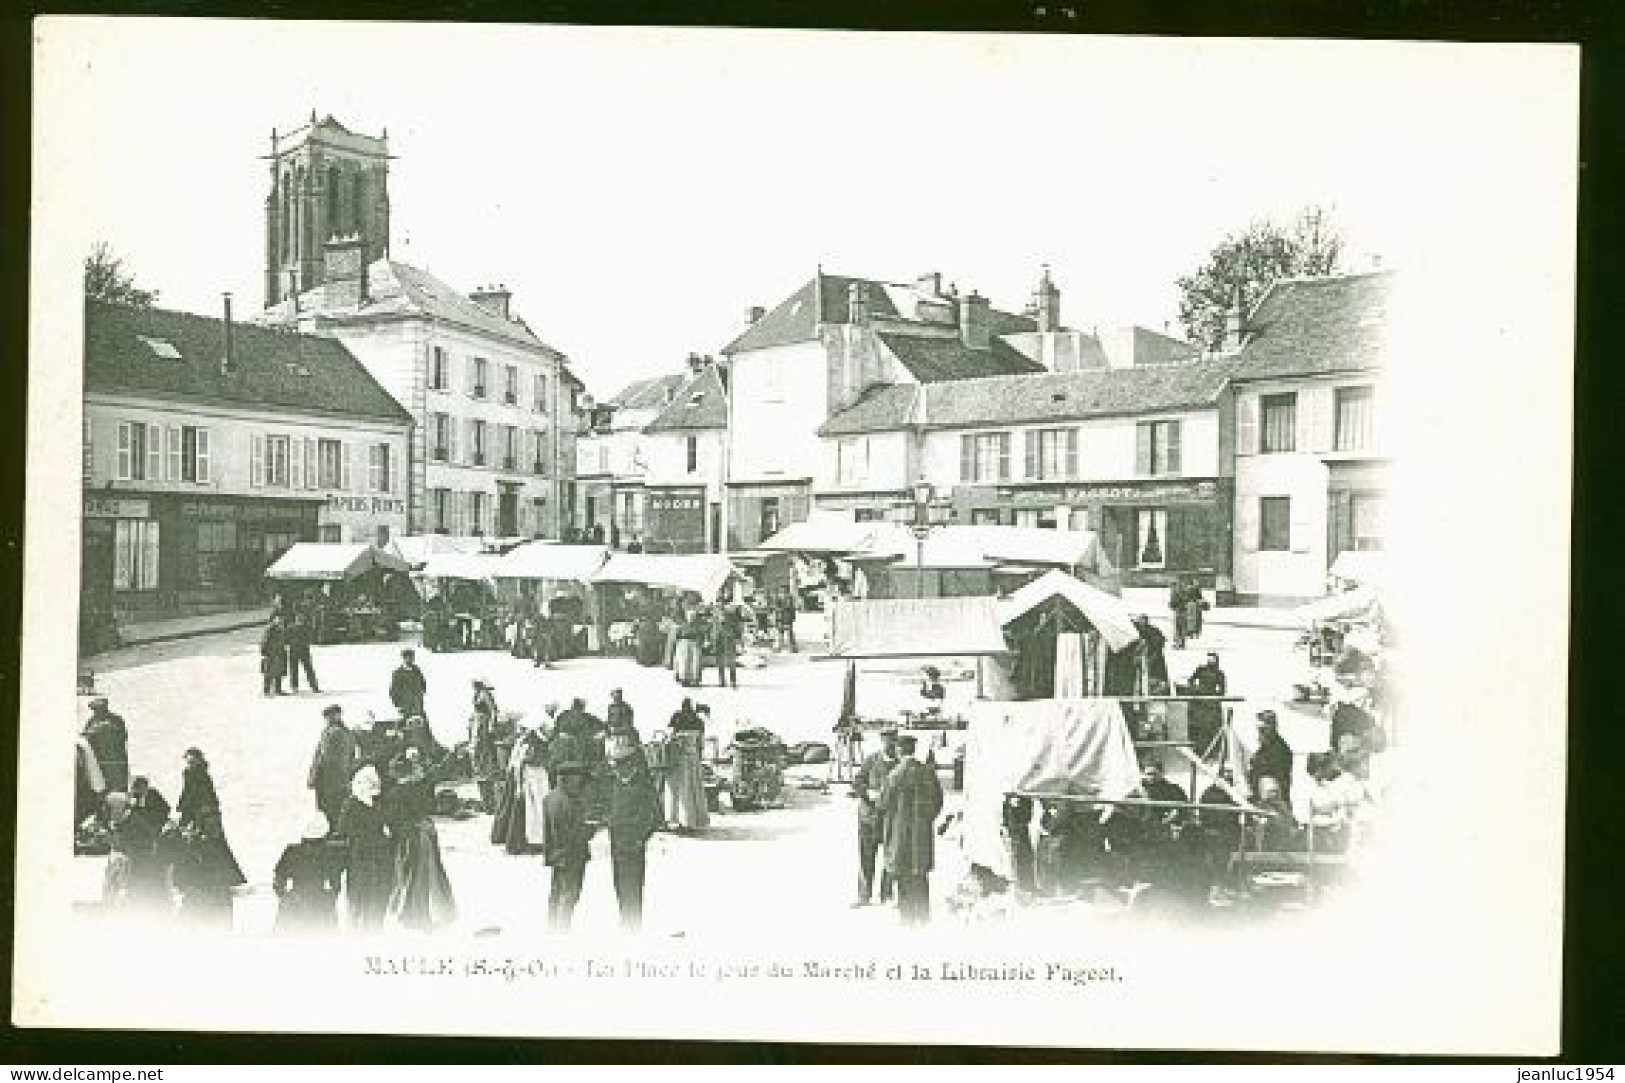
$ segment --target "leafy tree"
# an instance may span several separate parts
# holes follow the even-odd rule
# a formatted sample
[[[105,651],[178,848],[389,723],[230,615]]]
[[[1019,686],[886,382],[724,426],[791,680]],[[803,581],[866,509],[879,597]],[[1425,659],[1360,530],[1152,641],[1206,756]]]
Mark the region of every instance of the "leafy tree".
[[[99,242],[84,262],[84,285],[86,298],[150,309],[157,298],[157,291],[144,289],[137,285],[133,274],[105,242]]]
[[[1275,282],[1284,277],[1328,275],[1340,270],[1345,240],[1327,212],[1317,206],[1303,210],[1294,222],[1285,226],[1272,221],[1256,221],[1240,232],[1229,234],[1212,252],[1203,266],[1194,273],[1176,280],[1180,296],[1179,320],[1189,340],[1210,348],[1218,348],[1222,341],[1227,315],[1239,302],[1243,312],[1249,312]]]

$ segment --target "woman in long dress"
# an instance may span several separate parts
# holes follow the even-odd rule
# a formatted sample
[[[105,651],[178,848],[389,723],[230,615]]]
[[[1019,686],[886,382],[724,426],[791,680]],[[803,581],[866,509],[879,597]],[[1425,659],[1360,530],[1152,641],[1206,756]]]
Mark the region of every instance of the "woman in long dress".
[[[488,681],[477,677],[473,682],[475,690],[470,725],[470,750],[472,770],[478,786],[484,811],[495,814],[498,805],[497,796],[498,783],[502,776],[503,764],[498,745],[499,714],[492,687]]]
[[[382,782],[376,767],[368,763],[359,769],[352,778],[350,796],[340,815],[338,833],[347,846],[345,875],[349,928],[353,931],[371,931],[381,925],[394,889],[396,868],[395,846],[380,806]]]
[[[686,615],[679,628],[673,666],[678,682],[685,687],[695,687],[701,682],[702,642],[704,634],[704,622],[697,612]]]
[[[280,900],[274,928],[277,934],[310,934],[331,933],[337,929],[337,901],[343,880],[344,852],[342,843],[330,839],[327,817],[315,812],[304,826],[300,841],[285,848],[274,869],[271,886]]]
[[[422,932],[432,932],[451,924],[456,918],[456,905],[451,885],[443,866],[436,827],[431,819],[435,800],[434,780],[423,770],[418,757],[408,753],[390,767],[393,787],[381,800],[385,820],[396,841],[395,881],[386,915],[404,927]]]
[[[704,723],[689,699],[684,699],[680,708],[672,717],[667,745],[667,771],[663,796],[664,812],[667,822],[682,831],[698,830],[707,826],[709,821],[701,763],[704,734]]]
[[[225,835],[219,800],[204,754],[194,747],[185,752],[182,789],[176,805],[184,848],[174,871],[174,882],[181,895],[180,912],[182,918],[201,926],[231,928],[233,918],[233,889],[247,882]]]
[[[550,789],[547,768],[547,742],[542,733],[532,731],[523,734],[516,740],[509,761],[504,798],[499,815],[494,819],[492,843],[503,846],[508,853],[518,855],[540,852],[542,840],[542,802]]]

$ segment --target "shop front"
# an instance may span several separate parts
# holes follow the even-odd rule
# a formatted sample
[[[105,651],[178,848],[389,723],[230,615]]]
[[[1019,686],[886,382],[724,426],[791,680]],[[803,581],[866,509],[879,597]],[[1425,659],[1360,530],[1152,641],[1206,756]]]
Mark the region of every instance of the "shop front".
[[[1134,480],[1104,483],[1036,484],[955,487],[953,499],[956,521],[963,523],[1094,530],[1107,557],[1120,574],[1122,585],[1130,587],[1163,587],[1183,576],[1195,576],[1204,588],[1228,589],[1230,573],[1231,504],[1232,482],[1227,478],[1206,479]]]
[[[705,488],[701,486],[651,487],[646,494],[643,541],[644,552],[652,553],[703,553],[708,551],[707,536],[708,509]]]

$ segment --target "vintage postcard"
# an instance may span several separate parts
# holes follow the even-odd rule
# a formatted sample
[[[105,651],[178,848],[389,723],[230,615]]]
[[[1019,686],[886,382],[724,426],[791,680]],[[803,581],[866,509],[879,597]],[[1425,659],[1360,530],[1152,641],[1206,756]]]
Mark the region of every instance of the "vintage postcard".
[[[71,18],[36,23],[27,580],[19,784],[15,1022],[50,1027],[1529,1055],[1555,1053],[1560,1017],[1578,50],[1559,46]]]

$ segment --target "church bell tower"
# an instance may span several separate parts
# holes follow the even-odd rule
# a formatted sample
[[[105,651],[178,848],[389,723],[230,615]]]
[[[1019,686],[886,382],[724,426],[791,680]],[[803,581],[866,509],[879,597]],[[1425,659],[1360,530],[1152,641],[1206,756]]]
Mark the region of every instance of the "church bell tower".
[[[324,283],[325,246],[332,237],[357,237],[364,265],[389,254],[389,218],[387,129],[379,138],[351,132],[331,116],[319,119],[313,111],[308,123],[286,134],[272,131],[269,161],[271,183],[265,206],[266,240],[266,308],[270,308],[291,296]]]

